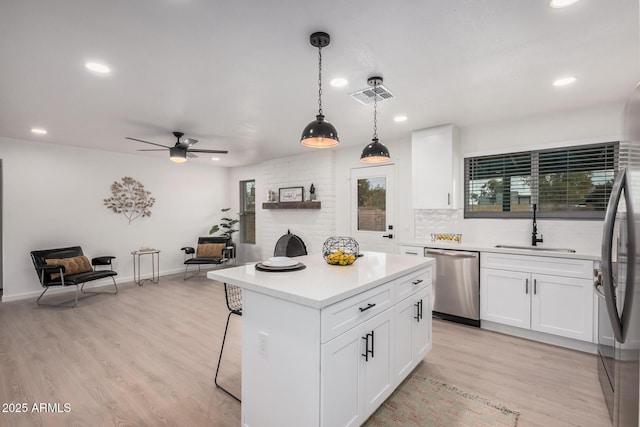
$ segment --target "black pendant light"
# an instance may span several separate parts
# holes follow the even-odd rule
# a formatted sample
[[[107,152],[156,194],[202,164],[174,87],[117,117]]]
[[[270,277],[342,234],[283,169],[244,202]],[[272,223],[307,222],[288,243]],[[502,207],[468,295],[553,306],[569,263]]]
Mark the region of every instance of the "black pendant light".
[[[367,82],[369,86],[373,86],[374,96],[374,129],[372,142],[363,149],[360,160],[365,163],[382,163],[390,160],[390,156],[388,148],[379,142],[377,132],[377,86],[383,83],[382,77],[370,77]]]
[[[333,147],[339,144],[339,139],[335,127],[324,120],[321,97],[322,93],[322,48],[330,44],[330,37],[327,33],[321,32],[316,32],[310,35],[310,41],[311,45],[318,48],[319,54],[319,73],[318,77],[319,95],[318,100],[319,110],[315,120],[308,124],[303,131],[300,143],[305,146],[315,148],[326,148]]]

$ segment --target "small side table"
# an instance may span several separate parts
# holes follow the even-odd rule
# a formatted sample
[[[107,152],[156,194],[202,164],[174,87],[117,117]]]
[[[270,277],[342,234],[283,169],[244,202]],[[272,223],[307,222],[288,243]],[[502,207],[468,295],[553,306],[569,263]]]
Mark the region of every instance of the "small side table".
[[[159,283],[159,258],[160,250],[137,250],[130,253],[133,255],[134,277],[134,282],[140,286],[146,281],[149,281],[153,283]],[[140,272],[140,257],[144,255],[151,255],[152,269],[152,279],[141,279]]]

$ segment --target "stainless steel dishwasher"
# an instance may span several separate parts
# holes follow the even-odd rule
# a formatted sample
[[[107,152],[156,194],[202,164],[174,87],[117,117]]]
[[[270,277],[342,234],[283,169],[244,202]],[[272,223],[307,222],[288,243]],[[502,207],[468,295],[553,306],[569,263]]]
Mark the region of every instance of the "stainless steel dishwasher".
[[[434,292],[433,315],[436,317],[475,326],[480,326],[480,283],[479,278],[480,272],[479,253],[459,250],[425,248],[424,256],[434,258],[436,262],[436,276],[433,284]]]

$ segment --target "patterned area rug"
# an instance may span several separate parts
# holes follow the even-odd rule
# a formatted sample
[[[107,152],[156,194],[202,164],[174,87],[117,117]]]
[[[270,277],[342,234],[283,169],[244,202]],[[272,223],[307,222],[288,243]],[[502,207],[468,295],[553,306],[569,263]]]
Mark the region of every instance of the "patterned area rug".
[[[405,381],[369,419],[364,425],[368,427],[412,426],[421,427],[516,427],[519,412],[511,410],[501,405],[493,403],[484,398],[469,393],[431,378],[413,374]]]

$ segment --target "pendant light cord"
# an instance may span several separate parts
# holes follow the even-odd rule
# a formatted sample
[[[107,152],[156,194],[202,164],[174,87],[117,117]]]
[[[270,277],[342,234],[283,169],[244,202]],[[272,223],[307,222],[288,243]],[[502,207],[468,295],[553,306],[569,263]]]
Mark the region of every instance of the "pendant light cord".
[[[376,81],[373,88],[374,94],[374,129],[373,138],[377,140],[377,89],[377,81]]]
[[[322,48],[323,47],[319,46],[319,71],[318,84],[319,88],[318,92],[319,96],[318,100],[319,110],[319,115],[323,115],[322,106],[322,102],[321,98],[322,94],[322,51],[321,53]]]

